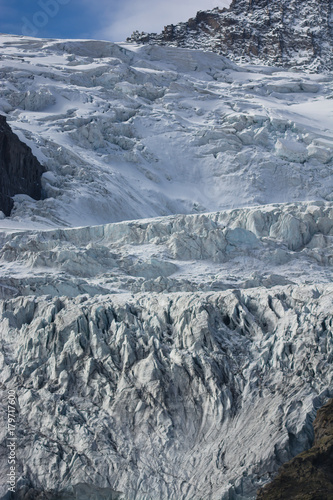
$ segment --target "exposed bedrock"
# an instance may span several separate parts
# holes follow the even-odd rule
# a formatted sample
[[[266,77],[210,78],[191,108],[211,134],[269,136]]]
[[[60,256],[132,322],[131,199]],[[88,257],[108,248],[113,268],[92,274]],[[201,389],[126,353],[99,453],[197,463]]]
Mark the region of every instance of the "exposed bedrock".
[[[304,452],[282,466],[280,472],[273,482],[269,484],[260,491],[256,500],[283,500],[288,498],[295,500],[333,500],[333,471],[332,467],[333,461],[333,400],[331,400],[318,411],[314,424],[314,428],[315,440],[312,448]]]
[[[9,216],[14,204],[12,197],[17,194],[25,194],[37,200],[41,198],[41,175],[46,171],[43,167],[32,153],[31,148],[25,144],[13,133],[4,116],[0,115],[0,209],[5,215]]]

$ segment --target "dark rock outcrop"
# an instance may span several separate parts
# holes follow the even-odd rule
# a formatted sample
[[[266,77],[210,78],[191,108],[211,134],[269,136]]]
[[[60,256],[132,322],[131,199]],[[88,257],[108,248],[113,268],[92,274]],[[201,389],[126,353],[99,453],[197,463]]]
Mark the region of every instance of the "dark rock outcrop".
[[[278,475],[274,480],[259,491],[257,500],[284,500],[288,499],[299,500],[333,500],[333,400],[330,400],[327,404],[318,411],[314,424],[315,439],[313,447],[309,450],[300,454],[290,461],[282,466]]]
[[[26,194],[37,200],[41,198],[41,176],[46,169],[41,165],[37,159],[32,153],[31,148],[25,144],[13,133],[4,116],[0,115],[0,209],[5,215],[9,216],[13,206],[12,196],[19,194]]]
[[[305,67],[314,70],[333,69],[333,22],[332,18],[333,0],[233,0],[229,9],[221,9],[216,8],[210,11],[201,11],[197,13],[196,17],[179,24],[166,26],[161,34],[151,34],[134,32],[128,41],[138,43],[150,43],[204,49],[215,51],[236,61],[246,61],[261,62],[288,67]]]

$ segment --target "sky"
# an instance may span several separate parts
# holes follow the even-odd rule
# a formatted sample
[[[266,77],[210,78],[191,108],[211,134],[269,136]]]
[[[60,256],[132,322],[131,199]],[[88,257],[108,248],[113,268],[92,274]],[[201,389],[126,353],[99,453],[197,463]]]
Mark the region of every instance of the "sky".
[[[211,9],[215,7],[223,8],[230,4],[231,0],[180,0],[94,0],[0,0],[0,33],[4,33],[51,38],[90,38],[114,41],[123,41],[135,30],[150,32],[160,32],[165,25],[185,21],[190,17],[194,17],[197,11]]]

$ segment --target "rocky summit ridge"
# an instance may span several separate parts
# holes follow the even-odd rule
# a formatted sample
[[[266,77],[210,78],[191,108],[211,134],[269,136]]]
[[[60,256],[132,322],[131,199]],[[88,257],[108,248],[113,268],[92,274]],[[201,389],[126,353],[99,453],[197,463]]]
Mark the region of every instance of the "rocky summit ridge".
[[[137,43],[169,45],[189,48],[204,49],[216,52],[238,62],[250,61],[287,67],[298,67],[307,68],[313,71],[333,69],[333,35],[332,0],[305,1],[295,0],[233,0],[228,10],[216,8],[208,11],[199,11],[195,17],[179,24],[166,26],[160,34],[134,32],[128,41]]]

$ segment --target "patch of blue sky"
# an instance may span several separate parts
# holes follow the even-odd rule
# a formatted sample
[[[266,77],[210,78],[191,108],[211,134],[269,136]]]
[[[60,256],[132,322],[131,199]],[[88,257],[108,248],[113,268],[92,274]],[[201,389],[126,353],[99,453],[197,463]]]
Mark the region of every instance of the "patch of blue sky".
[[[194,16],[198,10],[205,10],[217,7],[225,7],[230,4],[230,0],[185,0],[181,3],[177,0],[171,0],[167,2],[160,0],[143,0],[139,2],[135,0],[101,0],[94,2],[86,0],[0,0],[0,32],[5,33],[50,38],[92,38],[116,41],[123,41],[135,30],[151,32],[160,32],[165,25],[182,21]]]

